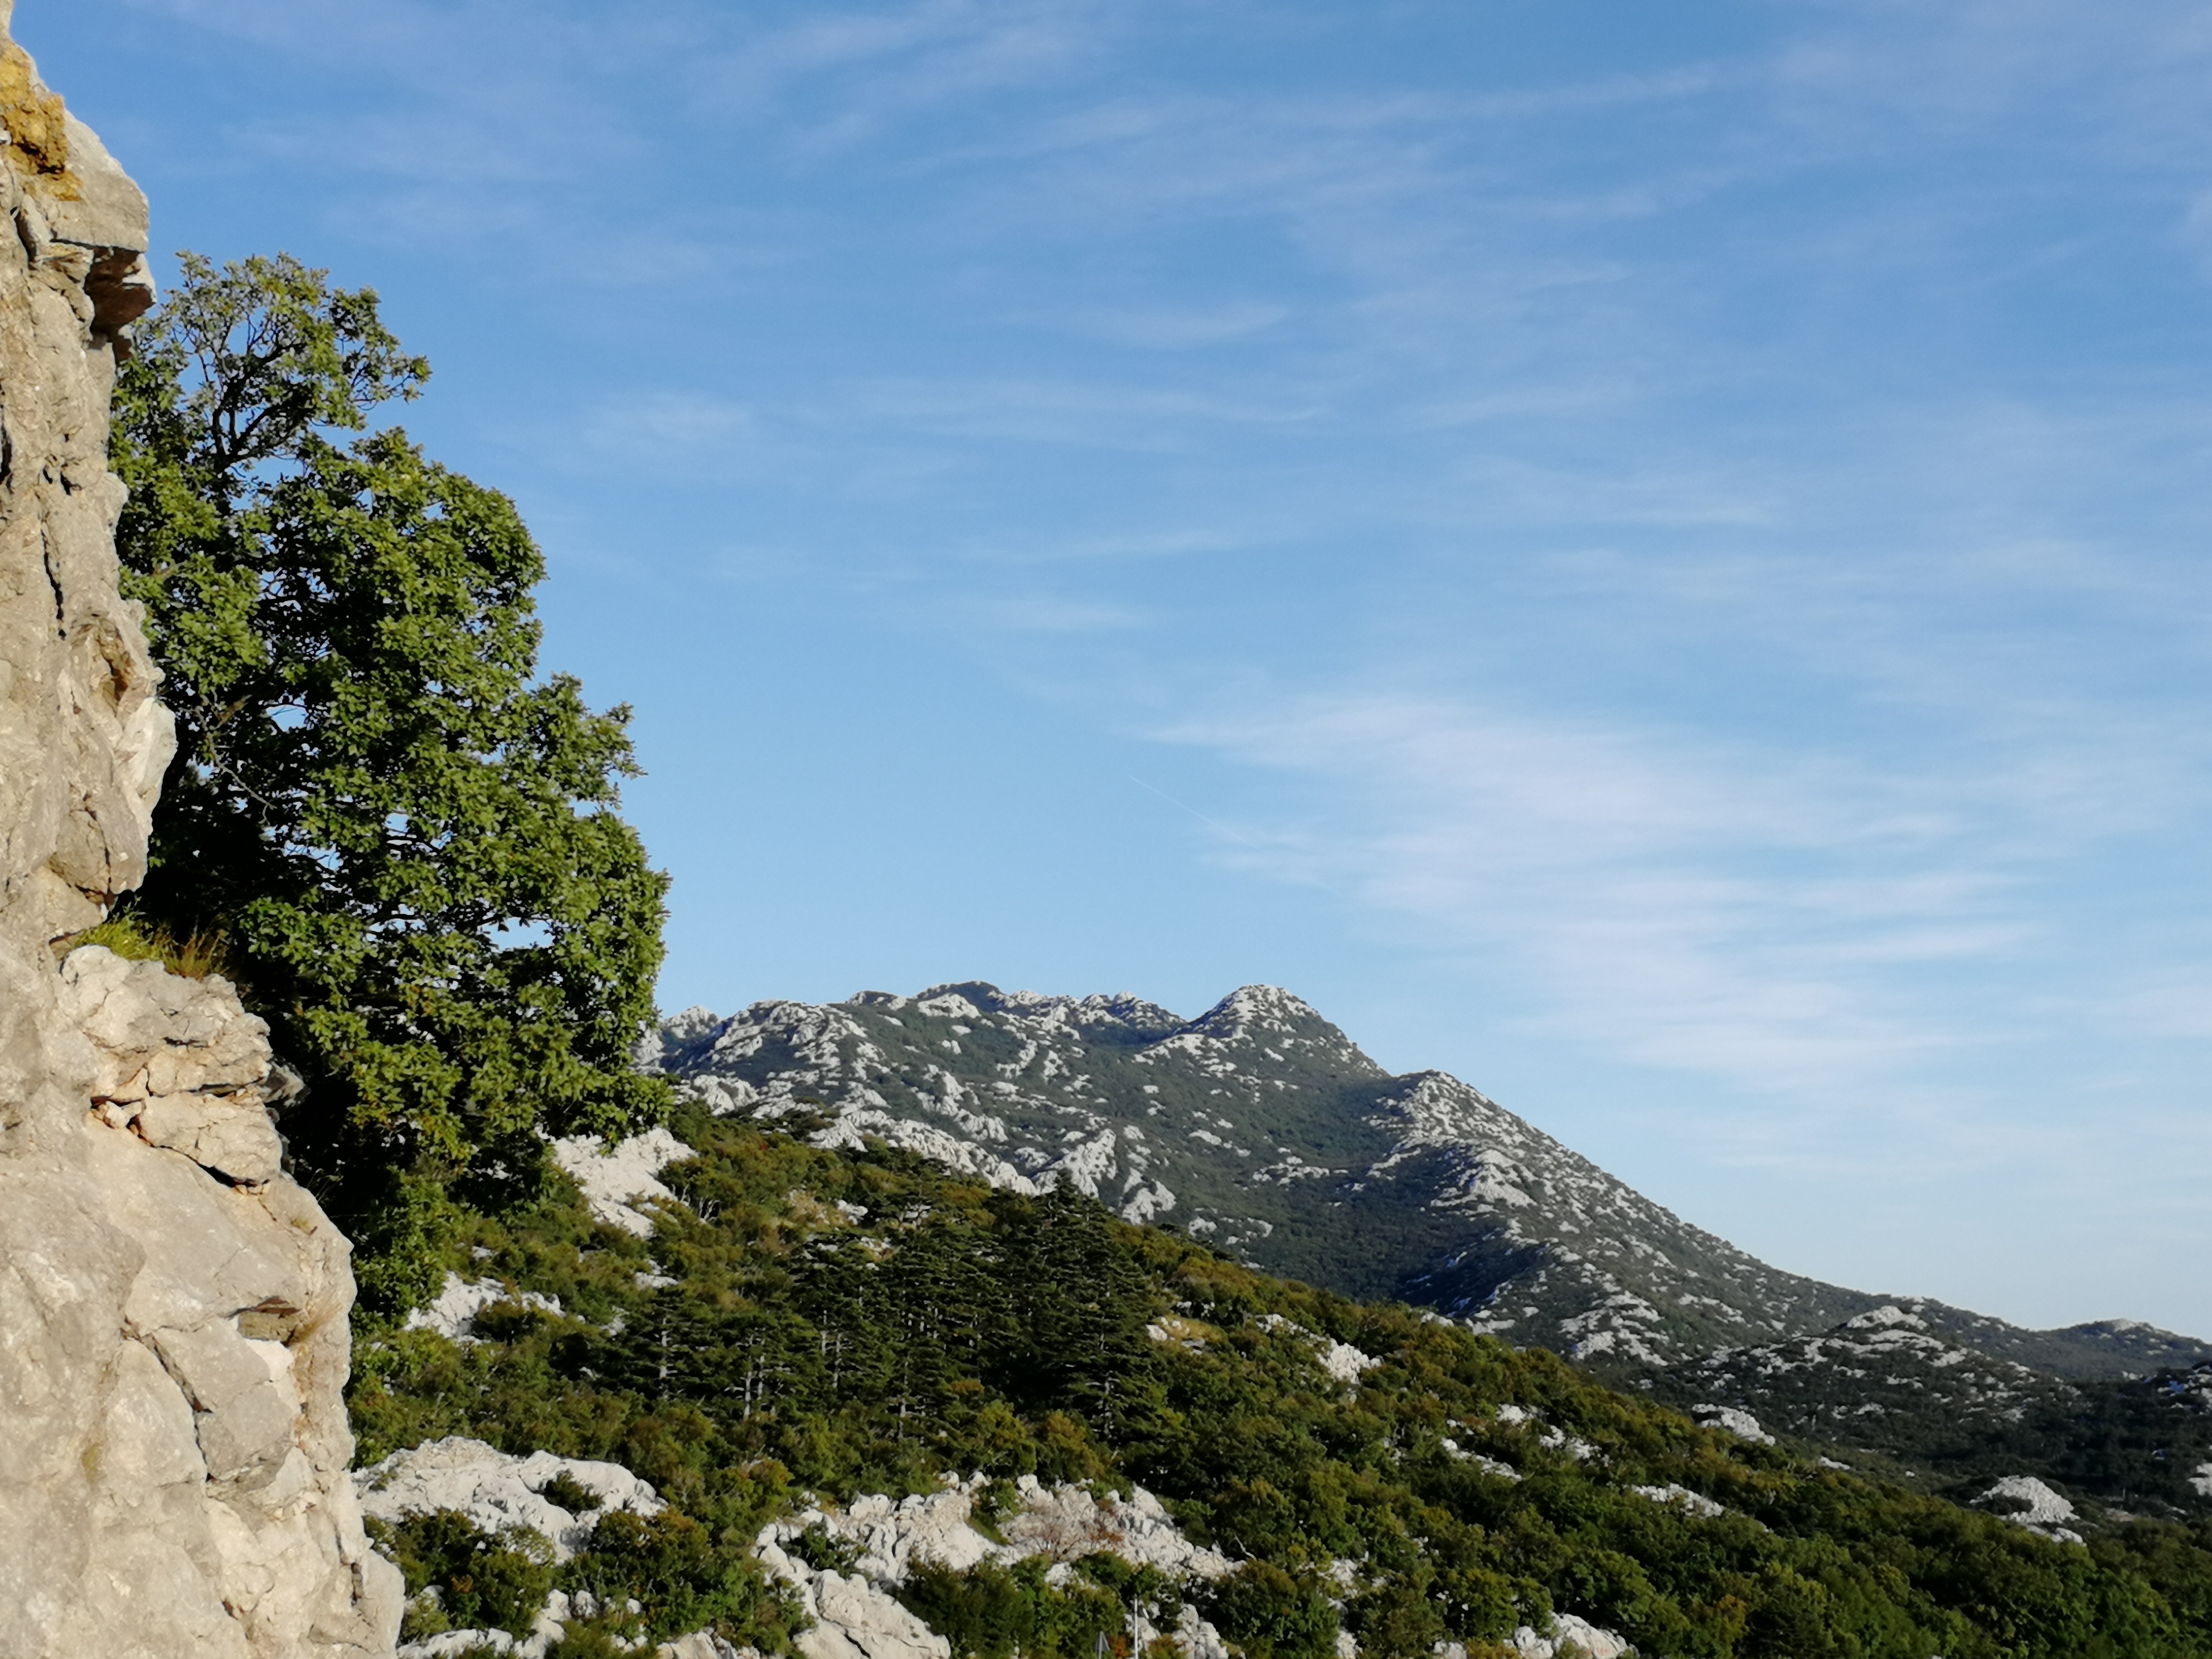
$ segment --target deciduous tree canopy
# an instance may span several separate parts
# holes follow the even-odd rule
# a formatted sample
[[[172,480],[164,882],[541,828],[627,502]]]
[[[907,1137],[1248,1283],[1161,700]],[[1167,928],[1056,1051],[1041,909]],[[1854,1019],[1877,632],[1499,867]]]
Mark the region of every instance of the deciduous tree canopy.
[[[178,933],[223,932],[233,971],[308,1091],[284,1125],[302,1176],[365,1246],[362,1289],[372,1304],[398,1307],[428,1288],[424,1237],[451,1195],[528,1185],[540,1163],[537,1131],[614,1130],[653,1116],[665,1085],[633,1073],[628,1051],[651,1010],[666,884],[617,810],[619,780],[636,772],[623,708],[594,713],[572,677],[539,675],[533,593],[545,562],[508,498],[428,459],[398,427],[371,428],[371,410],[418,394],[429,372],[381,323],[373,290],[342,290],[286,255],[217,267],[188,254],[182,287],[145,323],[117,393],[112,461],[132,492],[117,533],[128,594],[140,599],[179,728],[140,909]]]

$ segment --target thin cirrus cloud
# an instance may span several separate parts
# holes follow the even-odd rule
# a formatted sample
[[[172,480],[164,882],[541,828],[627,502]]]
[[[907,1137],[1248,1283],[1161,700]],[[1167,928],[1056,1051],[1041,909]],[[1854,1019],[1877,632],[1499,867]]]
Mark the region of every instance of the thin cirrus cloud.
[[[2126,1207],[2179,1214],[2204,1139],[2174,1129],[2201,1074],[2212,915],[2196,852],[2212,799],[2201,708],[2212,652],[2204,360],[2212,349],[2212,15],[2193,0],[1791,0],[1630,14],[1619,8],[981,0],[585,8],[573,2],[22,0],[17,26],[75,40],[49,66],[154,187],[165,246],[289,247],[379,289],[441,379],[409,422],[434,453],[516,494],[549,545],[548,643],[656,724],[655,837],[690,903],[726,902],[671,957],[670,998],[721,1004],[873,978],[865,963],[914,949],[904,896],[764,814],[684,839],[732,764],[714,722],[773,709],[794,797],[854,769],[880,714],[944,698],[1049,737],[993,752],[1014,781],[988,830],[1157,897],[1158,938],[1127,921],[1128,896],[1073,883],[1051,925],[978,889],[953,907],[998,961],[1040,963],[1071,991],[1162,975],[1179,998],[1278,973],[1416,1064],[1520,1067],[1515,1103],[1573,1137],[1647,1110],[1655,1192],[1720,1158],[1784,1170],[2047,1166],[2093,1195],[2045,1228],[2042,1277],[2112,1237],[2112,1283],[2154,1281]],[[1871,1281],[1852,1203],[1777,1176],[1777,1231],[1858,1240],[1825,1271]],[[954,788],[878,791],[854,820],[897,848],[979,809]],[[1951,1294],[2080,1317],[2118,1305],[2090,1285],[2062,1310],[2006,1243]],[[1159,818],[1065,811],[1098,778],[1158,771]],[[2007,1194],[1994,1180],[1946,1194],[1960,1235],[2006,1239]],[[815,872],[805,907],[781,914],[761,884],[713,884],[749,866]],[[1738,1231],[1745,1183],[1698,1186],[1700,1223]],[[2203,1327],[2203,1288],[2169,1273],[2161,1317]],[[715,948],[757,908],[773,950]]]
[[[1160,728],[1157,738],[1312,781],[1315,807],[1267,826],[1245,818],[1216,848],[1224,861],[1285,882],[1323,884],[1403,919],[1426,945],[1489,953],[1531,991],[1533,1017],[1557,1031],[1641,1063],[1723,1078],[1799,1119],[1905,1083],[1928,1060],[2002,1042],[2005,1015],[1968,997],[1929,994],[1918,969],[1988,967],[2039,948],[2039,905],[2055,868],[2095,840],[2112,772],[2077,773],[2062,792],[2032,756],[1976,774],[1885,775],[1856,762],[1659,730],[1501,713],[1460,700],[1353,692],[1296,696]]]

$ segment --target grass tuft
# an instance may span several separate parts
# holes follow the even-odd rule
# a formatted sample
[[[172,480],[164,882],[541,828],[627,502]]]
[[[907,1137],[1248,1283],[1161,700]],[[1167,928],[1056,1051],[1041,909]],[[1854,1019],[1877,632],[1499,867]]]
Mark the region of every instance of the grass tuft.
[[[102,945],[120,957],[132,961],[159,960],[169,971],[187,978],[199,979],[225,971],[228,939],[224,933],[195,931],[180,940],[167,926],[149,926],[127,910],[119,908],[104,921],[62,942],[57,948],[58,957],[87,945]]]

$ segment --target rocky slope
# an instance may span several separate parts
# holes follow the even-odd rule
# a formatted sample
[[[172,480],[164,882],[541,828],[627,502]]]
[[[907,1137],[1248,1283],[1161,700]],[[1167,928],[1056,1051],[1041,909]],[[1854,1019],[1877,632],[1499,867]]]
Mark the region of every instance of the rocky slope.
[[[2072,1385],[2010,1360],[2000,1359],[1937,1334],[1921,1314],[1888,1304],[1845,1321],[1829,1331],[1773,1343],[1724,1349],[1660,1373],[1651,1382],[1656,1393],[1676,1403],[1708,1402],[1747,1411],[1766,1429],[1826,1447],[1846,1457],[1865,1455],[1929,1467],[1965,1460],[2025,1422],[2032,1413],[2045,1413],[2072,1396]]]
[[[1886,1304],[1826,1332],[1781,1342],[1727,1349],[1668,1369],[1644,1380],[1657,1397],[1680,1406],[1717,1405],[1748,1413],[1765,1427],[1858,1467],[1901,1466],[1933,1480],[1934,1488],[1969,1501],[1995,1490],[1991,1480],[2039,1479],[2111,1512],[2191,1518],[2212,1516],[2212,1364],[2136,1376],[2064,1379],[1939,1334],[1917,1306]]]
[[[667,1022],[647,1054],[716,1110],[811,1126],[818,1145],[854,1146],[871,1135],[929,1156],[994,1185],[1033,1191],[1064,1176],[1133,1219],[1175,1225],[1266,1268],[1361,1297],[1397,1297],[1462,1317],[1477,1329],[1552,1347],[1621,1375],[1644,1376],[1712,1351],[1816,1335],[1890,1300],[1785,1273],[1683,1221],[1465,1084],[1441,1072],[1390,1076],[1315,1011],[1284,990],[1247,986],[1190,1021],[1130,996],[1048,997],[972,983],[936,987],[913,998],[866,992],[838,1005],[763,1002],[725,1019],[694,1008]],[[1917,1318],[1991,1355],[2062,1375],[2100,1376],[2188,1364],[2200,1355],[2193,1341],[2126,1322],[2033,1333],[1934,1303],[1917,1302]]]
[[[2195,1530],[2124,1521],[2056,1480],[2008,1468],[1948,1503],[1884,1467],[1853,1474],[1707,1399],[1680,1416],[1561,1363],[1397,1306],[1357,1304],[1253,1272],[1158,1229],[1113,1226],[1101,1206],[1062,1190],[1026,1198],[872,1139],[856,1151],[828,1151],[687,1100],[650,1147],[564,1148],[544,1201],[473,1222],[434,1316],[380,1347],[353,1400],[374,1464],[361,1478],[411,1590],[409,1659],[434,1659],[503,1630],[503,1651],[600,1640],[674,1659],[788,1646],[805,1659],[923,1659],[1010,1650],[1081,1659],[1100,1637],[1157,1659],[1223,1659],[1222,1647],[1301,1656],[1765,1653],[2166,1653],[2212,1659],[2212,1562]],[[1854,1329],[1862,1370],[1888,1363],[1913,1328],[1885,1314]],[[549,1567],[524,1573],[510,1525],[530,1528]],[[819,1112],[784,1120],[817,1136],[834,1126]]]
[[[105,468],[107,407],[122,332],[150,301],[144,198],[7,36],[9,7],[0,0],[0,204],[13,233],[0,240],[0,1656],[389,1655],[398,1615],[398,1576],[369,1552],[346,1470],[352,1448],[343,1403],[352,1289],[346,1243],[281,1168],[282,1147],[264,1104],[271,1065],[264,1030],[220,979],[187,980],[94,947],[57,957],[143,875],[150,811],[173,743],[135,611],[119,598],[112,532],[123,490]]]

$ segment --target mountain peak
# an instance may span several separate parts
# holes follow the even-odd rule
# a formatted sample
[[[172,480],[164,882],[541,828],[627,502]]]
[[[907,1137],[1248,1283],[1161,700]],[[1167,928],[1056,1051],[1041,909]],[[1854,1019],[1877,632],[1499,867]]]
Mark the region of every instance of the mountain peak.
[[[1302,1060],[1319,1059],[1336,1067],[1380,1077],[1382,1070],[1359,1051],[1346,1034],[1294,994],[1278,987],[1252,983],[1233,991],[1167,1039],[1171,1045],[1194,1052],[1200,1044],[1255,1051],[1280,1065],[1294,1055]]]
[[[663,1022],[663,1030],[671,1036],[678,1040],[690,1040],[705,1033],[720,1024],[722,1017],[703,1006],[695,1004]]]
[[[1164,1222],[1262,1267],[1349,1293],[1419,1302],[1516,1344],[1537,1344],[1615,1369],[1668,1367],[1705,1350],[1753,1350],[1807,1336],[1863,1344],[1923,1334],[2058,1374],[2098,1376],[2196,1361],[2199,1345],[2117,1321],[2068,1332],[2033,1333],[1917,1297],[1869,1295],[1781,1272],[1684,1221],[1458,1079],[1437,1070],[1391,1077],[1304,999],[1277,985],[1246,984],[1189,1020],[1127,993],[1073,997],[1001,988],[981,980],[937,983],[911,996],[866,990],[834,1006],[763,1001],[724,1021],[696,1008],[672,1018],[646,1046],[716,1112],[823,1120],[809,1133],[824,1147],[888,1141],[1000,1187],[1034,1193],[1065,1178],[1134,1222]]]
[[[1316,1010],[1285,988],[1255,982],[1241,987],[1224,996],[1194,1024],[1201,1024],[1224,1020],[1275,1026],[1287,1030],[1297,1022],[1322,1019]]]

